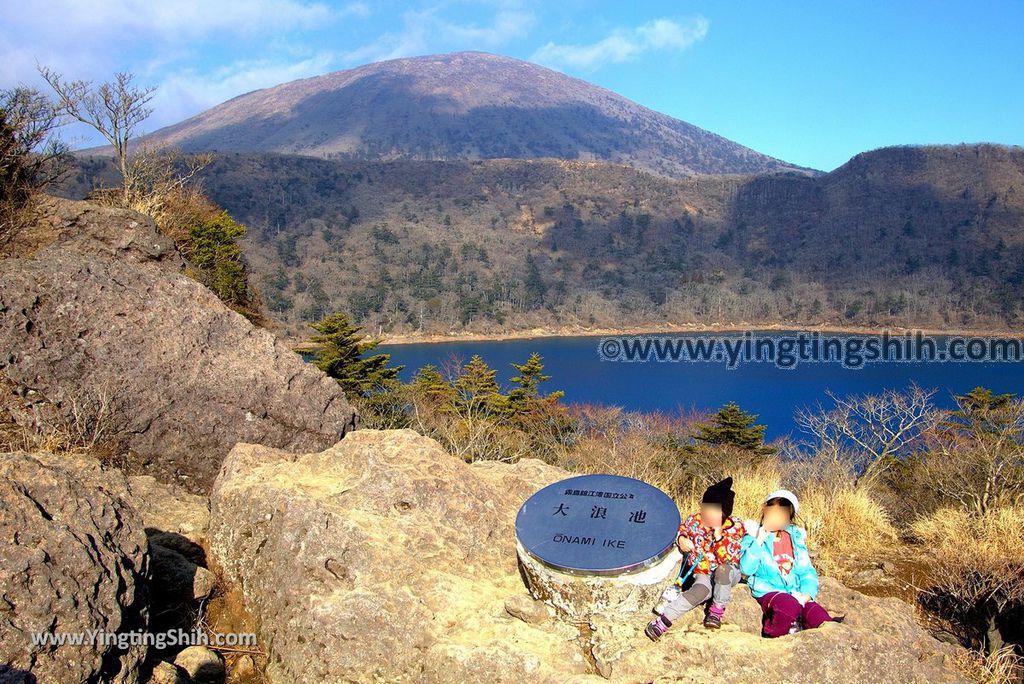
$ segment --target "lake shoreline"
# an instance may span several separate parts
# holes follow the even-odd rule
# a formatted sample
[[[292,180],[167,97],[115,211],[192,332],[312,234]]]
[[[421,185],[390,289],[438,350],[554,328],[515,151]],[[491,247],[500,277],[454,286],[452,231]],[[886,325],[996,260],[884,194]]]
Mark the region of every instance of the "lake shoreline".
[[[557,338],[616,336],[655,334],[679,334],[758,333],[800,332],[825,334],[880,335],[885,332],[898,336],[920,332],[928,336],[999,337],[1024,339],[1024,331],[956,329],[912,328],[898,326],[888,327],[838,326],[810,326],[771,324],[747,325],[730,324],[726,325],[669,325],[660,326],[641,326],[621,328],[538,328],[497,333],[441,333],[419,334],[411,333],[366,337],[384,346],[415,344],[434,344],[460,342],[489,342]],[[285,339],[293,349],[315,349],[317,345],[305,340]]]
[[[800,409],[816,410],[834,392],[836,396],[859,396],[904,390],[913,384],[936,392],[935,405],[950,408],[953,398],[981,385],[997,393],[1017,393],[1024,378],[1024,363],[945,363],[935,360],[846,363],[844,358],[798,359],[794,348],[789,361],[737,357],[741,363],[728,362],[728,355],[698,363],[659,362],[658,358],[645,359],[650,363],[616,363],[602,355],[599,344],[607,339],[625,341],[635,334],[654,333],[651,337],[637,339],[691,340],[713,342],[728,340],[798,339],[799,327],[756,327],[757,333],[740,326],[648,328],[640,326],[615,330],[575,330],[569,335],[541,334],[553,331],[519,331],[509,335],[447,336],[434,337],[432,343],[418,343],[422,338],[380,347],[370,352],[390,355],[390,366],[401,366],[399,380],[407,383],[419,369],[432,365],[446,378],[455,378],[472,354],[484,358],[502,392],[513,386],[516,366],[535,352],[543,358],[544,374],[551,378],[546,388],[564,391],[564,404],[615,407],[633,415],[711,413],[734,400],[766,427],[765,439],[769,441],[801,429],[794,417]],[[881,342],[883,337],[863,337],[867,327],[824,326],[805,330],[806,339],[825,343],[836,339],[846,350],[847,338]],[[887,331],[892,343],[914,345],[914,328],[872,329],[872,335]],[[948,344],[950,331],[928,332],[937,346]],[[1006,344],[1020,347],[1020,336]]]

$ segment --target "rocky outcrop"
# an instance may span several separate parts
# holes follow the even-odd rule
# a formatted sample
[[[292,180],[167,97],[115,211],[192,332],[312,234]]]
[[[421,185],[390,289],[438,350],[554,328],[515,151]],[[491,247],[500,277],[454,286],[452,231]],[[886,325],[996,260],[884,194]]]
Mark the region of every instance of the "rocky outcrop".
[[[17,420],[55,426],[69,437],[89,444],[108,439],[132,454],[132,463],[162,479],[182,482],[194,491],[204,491],[216,474],[224,455],[239,440],[297,450],[326,448],[356,426],[357,416],[337,383],[303,360],[273,335],[226,307],[210,290],[178,272],[180,257],[143,214],[79,207],[79,220],[62,219],[63,228],[32,256],[0,260],[0,369],[0,375],[36,403]]]
[[[415,681],[420,682],[496,682],[677,681],[786,682],[959,681],[947,661],[956,648],[936,641],[914,621],[911,607],[897,600],[871,598],[824,578],[820,600],[832,612],[847,615],[846,621],[775,640],[760,638],[760,609],[743,587],[738,588],[721,633],[705,632],[691,613],[656,644],[642,634],[649,612],[595,614],[585,622],[572,622],[530,599],[515,553],[514,518],[521,504],[536,490],[571,474],[530,458],[511,465],[493,462],[467,464],[445,452],[435,441],[410,431],[356,431],[324,452],[301,454],[240,443],[229,454],[212,491],[210,533],[212,557],[242,590],[247,607],[257,620],[269,659],[267,674],[271,682]]]
[[[172,614],[188,614],[189,610],[175,610],[175,606],[198,608],[197,604],[209,598],[216,587],[216,577],[206,566],[205,544],[209,517],[207,498],[194,495],[168,484],[161,483],[149,476],[133,476],[128,478],[131,491],[131,502],[143,519],[151,550],[153,576],[158,579],[153,588],[153,604]],[[168,626],[186,628],[190,626],[171,622]]]
[[[842,624],[831,623],[779,639],[761,638],[761,610],[744,583],[737,587],[728,608],[721,633],[706,631],[700,623],[704,613],[695,610],[681,618],[657,644],[643,645],[642,624],[604,619],[595,623],[595,631],[603,634],[593,652],[598,662],[608,663],[613,680],[636,681],[721,681],[756,684],[771,680],[799,684],[893,681],[923,683],[968,681],[955,666],[954,657],[960,649],[937,641],[915,620],[912,607],[898,599],[869,597],[846,587],[834,579],[823,576],[818,601],[833,614],[846,616]]]
[[[0,256],[31,256],[47,246],[86,255],[114,258],[124,261],[154,265],[168,272],[184,272],[186,263],[170,238],[161,233],[149,218],[134,211],[102,206],[87,202],[44,196],[38,207],[38,219],[31,225],[16,233],[4,247],[5,251]]]
[[[145,629],[148,623],[147,542],[140,518],[126,502],[127,483],[120,473],[101,471],[97,461],[68,456],[58,459],[50,454],[0,453],[0,645],[1,681],[18,681],[17,672],[25,675],[24,681],[55,682],[134,682],[146,648],[141,645],[119,644],[102,636]],[[81,645],[33,644],[33,634],[52,639],[81,637],[87,641]],[[90,641],[89,634],[99,634],[99,638]]]

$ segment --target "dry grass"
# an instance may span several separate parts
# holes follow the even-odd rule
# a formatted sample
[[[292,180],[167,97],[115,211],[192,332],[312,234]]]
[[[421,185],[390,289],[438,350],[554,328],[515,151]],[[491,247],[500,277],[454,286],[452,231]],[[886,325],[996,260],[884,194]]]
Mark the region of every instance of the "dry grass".
[[[551,460],[553,464],[575,473],[608,473],[640,479],[671,493],[676,493],[686,480],[678,455],[663,445],[664,436],[679,427],[683,418],[665,416],[657,413],[647,414],[630,413],[621,408],[590,405],[575,405],[570,410],[570,415],[576,426],[572,434],[560,435],[559,445],[553,451]]]
[[[987,656],[974,651],[963,651],[957,655],[954,662],[956,667],[972,681],[981,684],[1014,684],[1024,680],[1024,658],[1016,654],[1014,646],[1006,646]]]
[[[898,534],[885,509],[872,495],[869,490],[860,488],[828,486],[812,481],[805,486],[799,494],[801,501],[801,515],[810,538],[820,549],[822,559],[829,567],[838,556],[850,556],[883,557],[889,553],[898,540]]]
[[[773,460],[757,464],[740,466],[729,473],[733,478],[733,490],[736,494],[733,515],[741,519],[759,519],[762,505],[767,494],[781,487],[785,476],[782,467]],[[681,501],[677,501],[682,511],[693,511],[698,510],[705,483],[692,482],[689,490]]]
[[[212,649],[218,652],[224,658],[227,671],[226,684],[266,684],[267,680],[265,673],[267,662],[267,654],[262,644],[234,648],[211,645],[216,643],[216,635],[258,633],[254,626],[255,621],[245,607],[244,597],[240,587],[227,580],[221,568],[214,565],[210,568],[217,576],[217,589],[209,602],[203,604],[198,612],[194,627],[206,634]],[[240,667],[239,660],[249,659],[252,667]]]
[[[125,390],[122,380],[111,380],[99,385],[83,385],[69,390],[60,398],[59,405],[37,393],[29,399],[21,398],[14,385],[7,381],[0,383],[4,396],[0,401],[0,448],[8,450],[43,451],[54,453],[90,452],[103,457],[116,442],[124,409],[122,396]]]
[[[557,464],[573,472],[585,474],[606,473],[639,479],[669,492],[677,488],[679,483],[678,475],[674,470],[668,453],[650,444],[642,436],[626,434],[608,442],[600,438],[586,437],[575,444],[569,453],[563,453]]]
[[[945,508],[913,524],[913,530],[937,556],[950,557],[970,556],[970,561],[976,568],[1008,568],[1024,562],[1024,535],[1020,534],[1024,526],[1024,507],[1003,507],[992,511],[983,517],[963,509]],[[965,537],[975,539],[978,543],[970,549],[971,554],[965,554],[963,546]]]
[[[943,508],[915,523],[911,531],[922,541],[921,551],[931,567],[926,590],[919,598],[950,622],[952,629],[959,640],[991,655],[1001,650],[1008,635],[1006,628],[999,625],[1000,617],[1020,609],[1024,600],[1024,507],[1005,506],[981,515],[962,508]]]
[[[1012,603],[1024,600],[1024,507],[1002,507],[982,516],[960,508],[943,508],[913,524],[913,533],[922,541],[934,564],[936,580],[946,589],[965,602],[1001,596]]]

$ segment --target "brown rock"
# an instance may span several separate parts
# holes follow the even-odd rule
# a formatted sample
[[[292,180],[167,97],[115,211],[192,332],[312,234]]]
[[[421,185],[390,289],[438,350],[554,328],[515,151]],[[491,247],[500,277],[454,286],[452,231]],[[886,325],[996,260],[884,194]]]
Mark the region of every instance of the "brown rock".
[[[563,472],[539,462],[524,463],[521,471],[536,479],[523,479],[517,467],[497,464],[478,469],[444,452],[437,443],[410,430],[390,431],[358,430],[322,453],[294,455],[241,443],[228,455],[211,496],[211,552],[227,576],[241,585],[247,607],[260,626],[261,641],[268,649],[267,677],[274,682],[387,682],[408,679],[423,682],[501,682],[546,681],[559,672],[585,672],[586,664],[573,645],[578,628],[555,621],[543,631],[505,613],[505,598],[526,591],[517,572],[512,531],[516,509],[538,487],[560,478]]]
[[[225,664],[221,657],[214,651],[204,646],[196,645],[185,648],[176,656],[174,664],[185,672],[191,681],[197,684],[219,684],[225,680]]]
[[[168,272],[184,272],[186,263],[170,238],[161,233],[149,217],[131,210],[100,206],[93,203],[45,196],[39,207],[39,221],[13,236],[2,256],[30,256],[47,247],[88,255],[154,265]]]
[[[162,661],[155,666],[147,684],[190,684],[188,677],[184,674],[182,670],[170,662]]]
[[[160,482],[150,476],[130,476],[129,481],[133,504],[142,517],[152,539],[154,533],[161,533],[168,537],[177,535],[200,545],[205,538],[209,523],[209,506],[207,497],[194,495],[177,486]],[[168,548],[176,548],[173,541],[160,542]],[[182,553],[188,557],[192,551]]]
[[[205,492],[229,449],[239,441],[298,450],[326,448],[356,426],[357,418],[338,384],[290,350],[286,344],[223,305],[211,291],[156,259],[139,256],[147,238],[119,236],[123,226],[95,222],[96,240],[55,242],[26,258],[0,260],[0,371],[0,375],[19,387],[30,388],[50,401],[65,424],[84,412],[85,438],[103,437],[134,453],[137,463],[162,480],[184,482],[191,491]],[[104,243],[104,226],[114,236]],[[149,219],[135,213],[140,225]]]
[[[164,606],[171,606],[201,601],[209,597],[214,591],[216,584],[216,576],[209,570],[192,562],[181,554],[158,543],[154,543],[150,546],[152,558],[151,570],[154,588],[154,599]]]
[[[235,658],[230,670],[230,679],[234,682],[246,682],[258,676],[258,669],[255,661],[253,657],[249,655],[242,655]]]
[[[164,532],[154,528],[146,527],[147,535],[151,546],[158,545],[175,552],[179,554],[192,563],[203,567],[207,565],[205,550],[202,546],[183,534],[171,532]],[[132,499],[134,503],[139,499]]]
[[[506,611],[511,615],[531,624],[538,624],[545,621],[555,614],[549,605],[526,594],[517,594],[506,599],[504,605]]]
[[[35,646],[28,636],[38,632],[53,637],[98,631],[107,634],[144,630],[148,623],[148,598],[145,579],[148,568],[147,542],[140,518],[124,500],[128,493],[126,479],[117,472],[103,472],[96,461],[46,454],[0,453],[0,661],[12,672],[29,672],[41,682],[103,681],[116,683],[137,681],[137,669],[145,653],[144,645],[128,645],[123,651],[114,644]]]

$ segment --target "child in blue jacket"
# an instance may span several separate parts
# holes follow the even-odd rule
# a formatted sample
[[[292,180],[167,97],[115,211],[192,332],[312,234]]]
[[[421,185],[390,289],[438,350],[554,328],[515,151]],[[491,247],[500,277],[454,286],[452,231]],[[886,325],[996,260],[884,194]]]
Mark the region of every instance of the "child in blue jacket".
[[[744,523],[746,534],[741,543],[740,571],[745,575],[752,595],[760,604],[764,613],[763,634],[767,637],[779,637],[801,628],[815,628],[827,621],[842,621],[833,617],[815,601],[819,585],[817,573],[811,562],[806,545],[806,531],[792,522],[799,510],[798,498],[789,490],[779,490],[768,495],[763,505],[761,523],[751,520]]]

